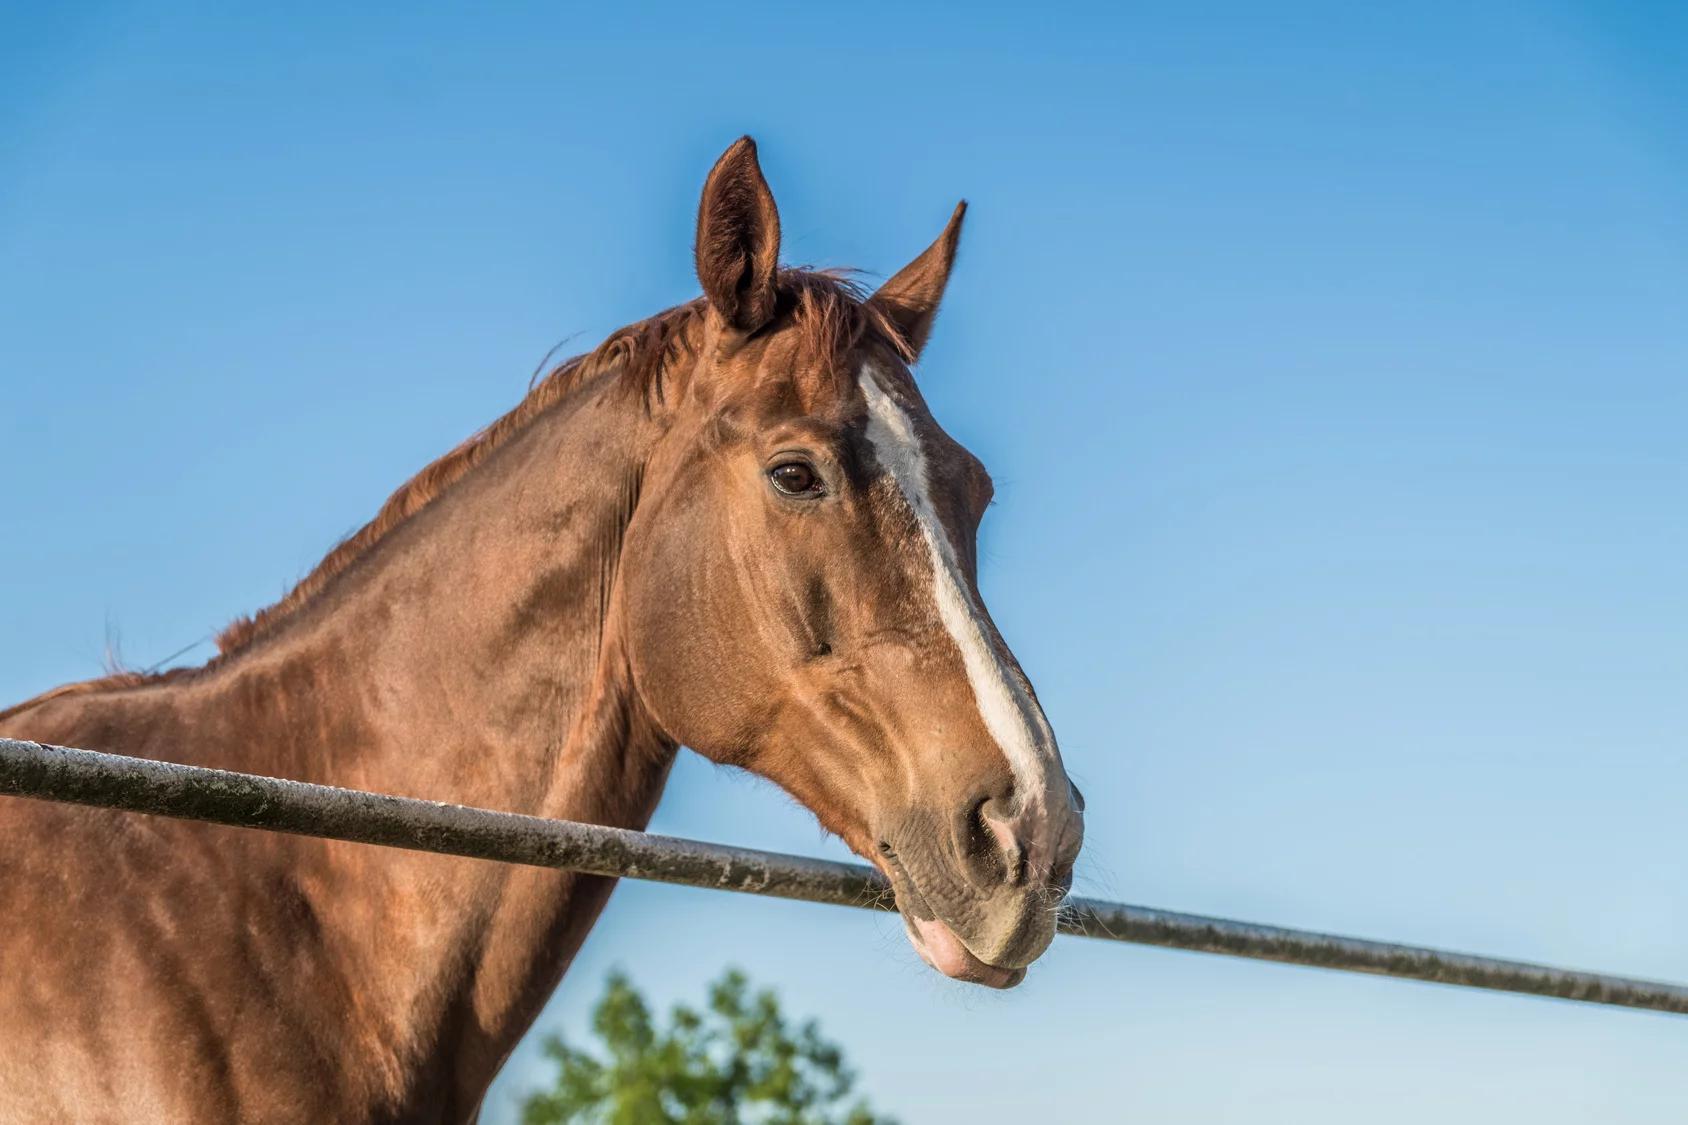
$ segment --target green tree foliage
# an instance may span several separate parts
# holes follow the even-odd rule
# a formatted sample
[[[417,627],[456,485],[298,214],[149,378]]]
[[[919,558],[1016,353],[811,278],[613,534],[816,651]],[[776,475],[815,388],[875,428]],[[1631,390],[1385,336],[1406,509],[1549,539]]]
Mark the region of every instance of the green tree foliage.
[[[560,1067],[554,1088],[531,1095],[523,1106],[522,1125],[896,1125],[890,1118],[875,1116],[861,1099],[845,1107],[854,1081],[840,1048],[822,1037],[814,1020],[790,1029],[772,990],[751,994],[745,974],[731,969],[710,987],[707,1014],[683,1005],[675,1006],[666,1029],[655,1025],[649,1007],[624,974],[612,972],[592,1017],[592,1029],[604,1047],[602,1058],[568,1045],[558,1036],[547,1037],[544,1050]]]

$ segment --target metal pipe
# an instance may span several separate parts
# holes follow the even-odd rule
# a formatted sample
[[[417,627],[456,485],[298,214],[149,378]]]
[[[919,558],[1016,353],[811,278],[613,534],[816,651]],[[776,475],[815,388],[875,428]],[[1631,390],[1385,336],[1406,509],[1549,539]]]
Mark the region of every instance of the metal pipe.
[[[41,799],[367,844],[887,911],[896,910],[887,881],[871,867],[706,843],[625,830],[0,738],[0,795]],[[1062,908],[1059,930],[1071,935],[1688,1015],[1688,986],[1639,980],[1072,897]]]

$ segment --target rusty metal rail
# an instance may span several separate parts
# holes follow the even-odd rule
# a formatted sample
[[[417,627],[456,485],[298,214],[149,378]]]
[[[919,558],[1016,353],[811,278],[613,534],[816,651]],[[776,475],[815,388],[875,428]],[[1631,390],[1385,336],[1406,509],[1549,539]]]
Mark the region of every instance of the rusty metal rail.
[[[896,910],[886,881],[871,867],[679,839],[618,829],[0,738],[0,795],[33,798],[366,844],[887,911]],[[1074,897],[1061,909],[1060,930],[1071,935],[1687,1015],[1688,987],[1396,944],[1172,912]]]

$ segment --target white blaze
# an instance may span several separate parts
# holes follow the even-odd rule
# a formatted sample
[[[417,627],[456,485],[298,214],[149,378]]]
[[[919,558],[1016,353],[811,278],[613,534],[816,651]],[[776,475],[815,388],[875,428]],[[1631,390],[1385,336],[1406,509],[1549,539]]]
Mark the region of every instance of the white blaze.
[[[879,386],[870,367],[863,367],[858,379],[868,406],[867,436],[879,461],[891,474],[914,516],[929,551],[935,598],[942,623],[958,648],[984,724],[1008,760],[1025,811],[1044,806],[1058,754],[1045,717],[1004,662],[969,591],[958,555],[931,501],[923,446],[906,411]]]

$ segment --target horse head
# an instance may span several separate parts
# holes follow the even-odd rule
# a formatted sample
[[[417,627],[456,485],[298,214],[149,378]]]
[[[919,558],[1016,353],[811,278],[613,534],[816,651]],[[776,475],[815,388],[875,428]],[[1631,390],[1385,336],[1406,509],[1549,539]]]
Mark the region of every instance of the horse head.
[[[716,762],[741,766],[780,785],[890,879],[912,943],[925,961],[951,977],[1010,988],[1049,944],[1083,836],[1082,799],[1065,772],[1053,733],[1028,680],[992,622],[978,590],[976,535],[993,490],[984,466],[933,420],[911,371],[930,333],[956,254],[965,206],[960,205],[936,242],[867,298],[837,276],[781,269],[779,214],[748,137],[725,152],[706,181],[699,213],[695,257],[707,304],[685,374],[661,410],[666,432],[643,468],[640,501],[626,532],[612,617],[625,632],[631,673],[643,702],[667,734]]]

